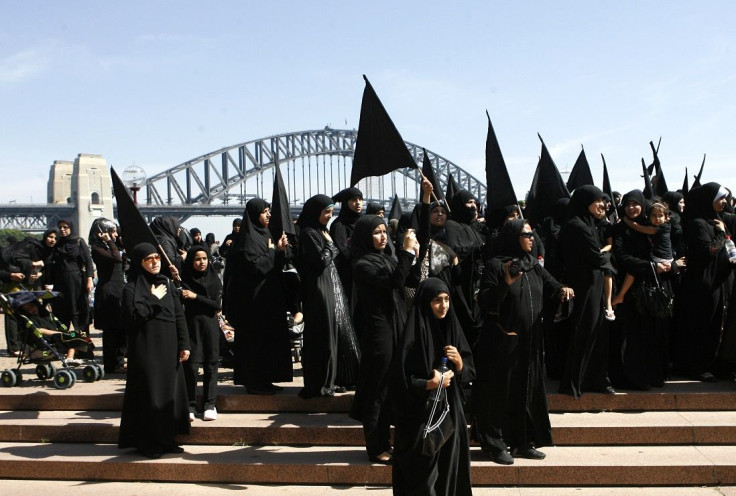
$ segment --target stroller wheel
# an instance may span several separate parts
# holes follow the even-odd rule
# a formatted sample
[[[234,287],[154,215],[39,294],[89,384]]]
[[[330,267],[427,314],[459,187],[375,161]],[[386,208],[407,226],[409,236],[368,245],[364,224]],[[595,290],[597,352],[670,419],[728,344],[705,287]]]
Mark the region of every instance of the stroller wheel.
[[[66,389],[72,387],[74,381],[73,374],[69,371],[64,369],[57,371],[53,378],[53,382],[54,386],[58,389]]]
[[[18,384],[19,381],[17,380],[16,371],[11,369],[5,369],[0,375],[0,381],[4,387],[12,387]]]
[[[100,376],[99,370],[95,363],[95,365],[88,365],[84,367],[82,372],[84,380],[87,382],[93,382],[99,380]]]
[[[104,379],[105,375],[104,368],[98,364],[96,362],[93,366],[97,368],[98,374],[98,380]]]
[[[36,366],[36,374],[38,378],[44,380],[53,377],[55,371],[52,365],[48,363],[41,363]]]
[[[72,379],[69,388],[73,387],[75,385],[77,381],[77,375],[76,371],[72,370],[73,371],[69,371]]]

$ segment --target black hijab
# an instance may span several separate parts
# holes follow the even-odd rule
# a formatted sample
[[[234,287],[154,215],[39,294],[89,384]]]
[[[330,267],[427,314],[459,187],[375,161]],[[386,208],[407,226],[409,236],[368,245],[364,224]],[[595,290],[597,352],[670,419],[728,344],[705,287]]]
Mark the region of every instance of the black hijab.
[[[719,184],[714,182],[710,182],[690,190],[687,197],[685,215],[688,220],[693,220],[699,218],[707,220],[711,220],[720,219],[720,215],[713,209],[713,203],[719,198],[728,194],[727,190]]]
[[[181,247],[183,243],[179,235],[180,222],[175,216],[161,216],[156,218],[151,222],[150,227],[154,235],[166,237],[172,239],[177,247]]]
[[[215,233],[207,233],[205,237],[205,243],[210,249],[212,245],[216,243]]]
[[[476,198],[469,191],[465,190],[460,190],[457,194],[453,196],[450,206],[452,219],[462,224],[470,224],[473,220],[478,212],[477,207],[467,207],[466,203],[471,200]]]
[[[393,254],[392,246],[388,241],[384,251],[379,251],[374,248],[372,235],[375,228],[385,223],[382,218],[371,214],[363,217],[356,223],[354,232],[351,238],[350,247],[351,261],[356,262],[362,258],[366,258],[378,262],[384,265],[391,264],[395,270],[396,264],[396,260]]]
[[[207,248],[200,246],[193,246],[187,253],[182,270],[182,282],[189,289],[194,292],[205,296],[212,299],[218,298],[221,294],[222,284],[219,277],[213,268],[210,254]],[[194,262],[195,254],[199,252],[204,253],[209,261],[205,272],[200,272],[194,268]]]
[[[65,257],[80,261],[84,258],[83,250],[81,240],[77,235],[73,234],[75,227],[71,220],[72,219],[61,219],[57,224],[57,229],[59,224],[64,223],[70,226],[70,234],[66,236],[61,236],[60,231],[57,238],[56,251],[58,253]]]
[[[156,247],[149,243],[139,243],[133,249],[131,255],[131,273],[134,278],[132,282],[135,284],[133,302],[135,306],[141,305],[145,307],[150,306],[151,299],[157,300],[162,309],[156,316],[156,320],[161,320],[167,322],[175,322],[175,311],[172,298],[165,297],[160,300],[151,294],[151,286],[165,284],[169,293],[173,289],[169,282],[169,278],[164,275],[160,270],[158,274],[152,274],[143,268],[142,263],[145,258],[150,255],[159,253]]]
[[[622,198],[621,206],[622,210],[619,216],[621,218],[627,217],[625,210],[627,204],[632,201],[639,205],[641,208],[641,213],[636,219],[631,219],[639,223],[646,223],[648,218],[648,204],[641,190],[635,189],[625,194]]]
[[[270,208],[270,204],[261,198],[253,198],[246,203],[243,215],[243,224],[241,228],[240,236],[235,247],[235,252],[242,253],[249,262],[257,264],[261,257],[268,253],[268,242],[271,238],[271,234],[267,227],[263,226],[260,221],[260,215],[266,208]]]
[[[306,201],[298,218],[297,225],[300,229],[310,227],[319,231],[327,231],[327,227],[321,224],[319,220],[322,211],[334,205],[333,199],[326,195],[321,194],[317,194]]]
[[[361,216],[361,213],[355,212],[348,206],[347,202],[355,197],[364,198],[362,193],[357,187],[351,187],[341,191],[332,197],[333,202],[341,202],[341,208],[337,218],[344,224],[350,225],[354,225]]]
[[[578,217],[592,228],[595,229],[595,219],[588,209],[591,204],[606,195],[598,187],[591,185],[584,185],[575,189],[571,196],[569,207],[569,211],[570,217]]]
[[[683,213],[680,207],[679,203],[684,197],[682,193],[675,191],[668,191],[661,197],[661,201],[667,204],[669,210],[676,213],[681,214]]]
[[[538,260],[532,255],[532,252],[526,252],[522,249],[519,238],[525,225],[529,226],[529,222],[524,219],[513,219],[507,221],[503,226],[495,243],[496,255],[500,260],[504,262],[514,258],[518,259],[522,270],[526,272],[531,270],[534,266],[538,264]]]
[[[367,205],[366,210],[366,214],[371,214],[378,215],[378,213],[382,211],[385,213],[385,209],[383,205],[381,203],[375,202],[369,202]]]

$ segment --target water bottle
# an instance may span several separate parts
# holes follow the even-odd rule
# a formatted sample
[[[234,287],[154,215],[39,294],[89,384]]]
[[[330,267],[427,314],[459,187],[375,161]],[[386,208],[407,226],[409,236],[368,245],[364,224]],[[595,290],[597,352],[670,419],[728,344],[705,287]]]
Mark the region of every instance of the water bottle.
[[[449,371],[448,362],[448,361],[447,357],[442,357],[441,360],[440,367],[439,365],[438,371],[441,373],[445,373]],[[736,250],[736,247],[733,248]]]
[[[729,257],[729,261],[732,263],[736,263],[736,246],[729,235],[726,235],[725,244],[726,249]]]

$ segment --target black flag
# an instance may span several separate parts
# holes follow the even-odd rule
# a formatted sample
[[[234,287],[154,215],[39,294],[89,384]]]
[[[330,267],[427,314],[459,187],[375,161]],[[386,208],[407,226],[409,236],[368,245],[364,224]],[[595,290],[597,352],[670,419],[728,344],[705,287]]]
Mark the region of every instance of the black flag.
[[[701,178],[703,171],[706,156],[704,153],[704,157],[699,171],[697,175],[698,176],[695,176],[692,188],[693,189],[697,187],[701,186]]]
[[[531,187],[527,197],[527,205],[525,210],[526,216],[530,221],[533,227],[539,225],[545,217],[550,216],[553,204],[560,198],[570,198],[570,194],[545,144],[540,135],[538,135],[542,145],[541,155],[535,173]]]
[[[152,232],[149,226],[128,193],[128,190],[120,179],[115,170],[111,166],[111,176],[113,185],[113,189],[117,204],[117,215],[120,226],[122,239],[127,251],[131,253],[135,246],[141,243],[149,243],[158,247],[159,243]],[[160,253],[164,251],[159,248]]]
[[[486,111],[488,121],[488,125],[486,145],[486,184],[487,188],[486,201],[486,211],[489,212],[511,205],[517,204],[518,199],[514,191],[508,172],[488,111]]]
[[[602,191],[609,196],[612,203],[614,202],[612,186],[611,185],[604,156],[601,154],[603,165],[603,185]],[[615,203],[613,206],[613,213],[615,219],[618,215]]]
[[[651,171],[648,172],[650,173],[653,192],[655,196],[660,197],[666,193],[668,189],[665,179],[663,175],[660,161],[658,155],[658,146],[656,149],[652,141],[650,141],[650,147],[653,153],[653,159],[652,168],[654,172],[653,176]]]
[[[643,157],[641,160],[642,165],[642,169],[645,186],[643,192],[644,198],[649,200],[653,199],[653,190],[650,177],[648,171],[647,167]]]
[[[274,240],[277,240],[285,233],[292,236],[288,238],[293,238],[297,235],[291,219],[288,196],[282,176],[280,172],[280,167],[276,159],[271,206],[271,218],[269,224],[269,229]],[[294,239],[290,239],[290,243],[294,241]]]
[[[452,175],[448,173],[448,179],[447,186],[445,194],[445,199],[448,204],[452,202],[452,198],[462,189],[455,180]]]
[[[683,179],[682,191],[682,195],[686,197],[689,191],[688,178],[688,170],[686,166],[684,181]]]
[[[371,176],[380,176],[398,169],[409,167],[417,169],[417,165],[409,152],[401,136],[367,78],[363,75],[366,85],[363,94],[359,125],[356,142],[350,181],[351,186],[356,185],[361,179]]]
[[[423,149],[423,159],[422,172],[425,177],[432,183],[434,193],[438,201],[444,201],[445,205],[446,205],[445,197],[440,187],[440,183],[437,178],[434,171],[433,167],[428,157],[425,149]]]
[[[594,181],[587,158],[583,149],[581,147],[581,151],[568,178],[567,184],[566,184],[568,191],[572,191],[580,186],[587,185],[594,185]]]
[[[399,199],[397,194],[395,194],[390,210],[388,217],[389,220],[399,220],[403,213]]]

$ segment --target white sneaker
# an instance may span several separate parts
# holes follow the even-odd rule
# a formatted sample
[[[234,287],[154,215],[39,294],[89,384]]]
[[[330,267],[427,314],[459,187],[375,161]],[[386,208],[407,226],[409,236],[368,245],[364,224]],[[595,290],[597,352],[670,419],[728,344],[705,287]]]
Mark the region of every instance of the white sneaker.
[[[189,414],[189,419],[190,423],[193,422],[194,422],[195,418],[195,414],[191,412]]]
[[[213,407],[212,409],[206,409],[203,415],[203,420],[206,421],[213,421],[217,419],[217,412],[216,408]]]

